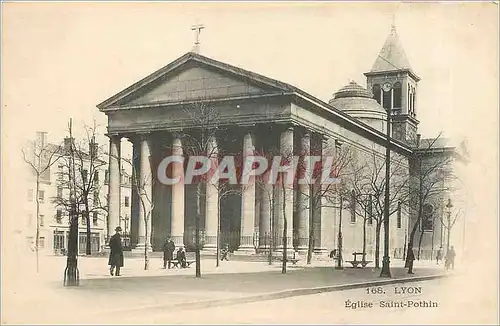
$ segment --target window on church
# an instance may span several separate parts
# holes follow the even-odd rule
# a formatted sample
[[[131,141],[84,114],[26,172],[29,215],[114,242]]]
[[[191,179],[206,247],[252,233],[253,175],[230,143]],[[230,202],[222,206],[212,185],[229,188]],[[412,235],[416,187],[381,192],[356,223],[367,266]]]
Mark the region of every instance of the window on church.
[[[416,91],[414,88],[413,92],[412,101],[412,115],[415,116],[415,101],[416,95]]]
[[[401,83],[397,82],[396,82],[393,87],[393,107],[396,108],[401,108],[402,104],[402,92]]]
[[[390,90],[387,92],[383,91],[383,107],[386,109],[391,109],[392,99],[392,90]]]
[[[373,85],[372,90],[374,97],[373,97],[380,105],[381,101],[381,89],[379,84],[375,84],[376,85]]]

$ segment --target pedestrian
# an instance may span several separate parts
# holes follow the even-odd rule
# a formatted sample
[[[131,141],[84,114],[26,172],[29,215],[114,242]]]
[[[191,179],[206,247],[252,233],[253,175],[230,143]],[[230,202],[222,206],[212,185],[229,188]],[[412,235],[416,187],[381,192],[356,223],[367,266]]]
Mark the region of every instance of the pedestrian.
[[[175,249],[175,245],[172,239],[166,239],[164,244],[163,247],[163,257],[164,269],[166,269],[168,264],[168,269],[172,268],[171,267],[171,263]]]
[[[225,244],[221,251],[221,261],[225,261],[224,260],[228,261],[229,247],[227,244]]]
[[[446,257],[446,261],[445,266],[447,270],[451,267],[452,271],[454,268],[454,262],[456,254],[453,246],[451,246],[451,247],[448,251]]]
[[[441,249],[443,248],[439,248],[436,255],[436,262],[438,266],[439,264],[439,263],[442,259],[442,254]]]
[[[176,257],[181,267],[182,268],[186,268],[186,255],[183,247],[180,247],[177,252]]]
[[[122,230],[120,226],[115,228],[115,234],[111,237],[109,241],[110,253],[108,264],[110,267],[110,275],[113,276],[113,275],[120,276],[120,270],[122,266],[123,268],[124,263],[123,250],[121,240],[121,234]],[[114,272],[116,267],[116,274]]]
[[[413,263],[415,259],[415,258],[414,254],[413,249],[409,249],[407,254],[408,270],[408,274],[414,274],[413,271]]]

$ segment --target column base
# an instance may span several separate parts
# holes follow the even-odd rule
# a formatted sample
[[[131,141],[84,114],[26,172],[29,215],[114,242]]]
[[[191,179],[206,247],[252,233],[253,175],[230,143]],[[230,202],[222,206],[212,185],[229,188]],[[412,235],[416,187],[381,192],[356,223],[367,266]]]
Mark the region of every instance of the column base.
[[[131,251],[134,253],[143,253],[145,250],[146,245],[144,244],[139,244]],[[148,244],[147,252],[153,252],[151,244]]]
[[[301,254],[305,254],[307,255],[309,247],[308,249],[308,246],[299,246],[297,249],[297,251]]]
[[[256,253],[255,247],[247,245],[243,245],[239,247],[238,248],[234,253],[236,255],[255,255]]]

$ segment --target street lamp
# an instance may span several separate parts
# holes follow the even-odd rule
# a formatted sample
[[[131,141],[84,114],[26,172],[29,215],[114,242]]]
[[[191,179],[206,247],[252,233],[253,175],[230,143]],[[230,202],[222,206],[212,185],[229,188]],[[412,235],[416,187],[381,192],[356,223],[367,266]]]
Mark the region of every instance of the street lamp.
[[[447,248],[446,252],[450,251],[449,250],[450,243],[450,239],[451,219],[451,211],[453,207],[451,200],[452,199],[448,199],[448,202],[446,206],[448,210],[447,213],[448,214],[447,221]]]
[[[343,197],[341,193],[340,194],[340,204],[339,225],[338,236],[337,261],[337,265],[335,269],[339,270],[343,269],[342,262],[342,219],[343,201]],[[343,142],[337,139],[335,141],[335,145],[336,151],[340,151]]]
[[[391,277],[390,267],[389,250],[389,206],[390,198],[389,200],[390,192],[389,194],[390,178],[390,138],[391,110],[390,106],[386,110],[387,114],[386,139],[385,176],[385,185],[384,208],[384,254],[382,263],[382,267],[380,277]]]

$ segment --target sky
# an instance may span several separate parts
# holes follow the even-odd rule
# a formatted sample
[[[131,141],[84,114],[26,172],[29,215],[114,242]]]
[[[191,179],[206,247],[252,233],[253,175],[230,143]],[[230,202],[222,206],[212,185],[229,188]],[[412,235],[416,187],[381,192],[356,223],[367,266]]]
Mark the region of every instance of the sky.
[[[207,27],[201,32],[201,54],[292,84],[325,101],[351,80],[365,86],[366,80],[362,73],[369,71],[394,23],[413,69],[422,79],[418,85],[417,117],[420,121],[419,130],[423,137],[432,137],[443,131],[446,136],[466,139],[479,167],[496,177],[498,117],[498,6],[492,2],[460,3],[356,3],[352,2],[288,3],[4,3],[2,7],[2,121],[3,154],[18,153],[22,142],[28,137],[33,138],[36,130],[49,132],[49,141],[56,142],[66,135],[68,119],[72,118],[77,128],[96,120],[105,133],[106,118],[95,106],[135,82],[190,51],[195,38],[190,25],[199,22]]]

